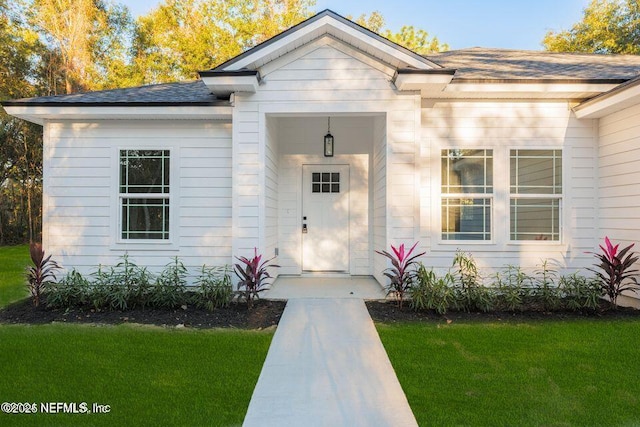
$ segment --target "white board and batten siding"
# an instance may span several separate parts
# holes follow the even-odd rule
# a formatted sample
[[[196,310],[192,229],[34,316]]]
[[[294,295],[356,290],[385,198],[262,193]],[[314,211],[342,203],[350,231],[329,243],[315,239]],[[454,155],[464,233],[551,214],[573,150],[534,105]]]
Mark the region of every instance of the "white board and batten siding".
[[[211,121],[119,121],[49,122],[45,124],[44,165],[43,240],[47,251],[68,268],[73,267],[84,273],[92,272],[99,265],[114,265],[126,251],[134,262],[156,271],[162,269],[175,256],[194,269],[205,264],[211,266],[231,263],[231,124]],[[170,243],[158,242],[149,245],[118,242],[119,231],[118,166],[119,149],[171,149],[171,214],[172,226]]]
[[[330,37],[315,42],[269,64],[261,72],[262,82],[255,94],[237,94],[234,98],[233,151],[241,155],[233,158],[234,172],[233,180],[234,223],[233,254],[250,254],[255,246],[271,257],[274,246],[273,225],[279,228],[277,246],[286,266],[280,272],[294,273],[298,271],[286,258],[285,250],[298,250],[300,218],[286,217],[283,212],[293,212],[293,207],[300,204],[299,190],[290,185],[289,178],[296,175],[297,166],[293,166],[285,157],[297,153],[286,152],[292,143],[283,138],[282,123],[299,118],[322,118],[324,123],[318,133],[311,136],[317,143],[317,155],[322,159],[322,145],[327,115],[345,121],[352,117],[354,122],[365,116],[372,128],[366,150],[361,153],[370,156],[367,165],[370,185],[365,208],[367,232],[363,242],[351,242],[356,251],[352,253],[351,274],[377,274],[382,264],[372,250],[386,248],[389,242],[412,242],[419,227],[417,220],[418,205],[417,178],[415,174],[416,138],[420,130],[420,94],[399,94],[391,84],[392,70]],[[277,221],[269,215],[273,207],[273,189],[271,185],[276,177],[279,183],[277,193],[280,215]],[[340,158],[341,150],[351,142],[336,138],[336,161]],[[411,179],[392,178],[389,169],[403,176],[411,175]],[[273,156],[278,157],[278,166],[274,168]],[[296,154],[309,155],[304,150]]]
[[[544,258],[564,271],[589,266],[592,262],[592,256],[586,253],[595,249],[597,233],[597,122],[593,120],[577,120],[565,102],[461,101],[437,104],[422,109],[422,129],[420,155],[421,181],[420,201],[421,215],[420,239],[427,250],[426,263],[438,268],[450,268],[455,249],[470,252],[482,267],[492,270],[508,265],[517,265],[534,269]],[[440,234],[440,220],[441,150],[448,148],[474,148],[493,149],[494,162],[493,238],[491,242],[472,244],[460,242],[442,242]],[[560,242],[509,242],[509,149],[562,149],[563,159],[562,237]]]
[[[599,162],[598,179],[600,229],[599,236],[601,242],[606,236],[624,246],[634,243],[640,244],[640,180],[640,106],[634,106],[599,119],[599,141],[598,154]]]

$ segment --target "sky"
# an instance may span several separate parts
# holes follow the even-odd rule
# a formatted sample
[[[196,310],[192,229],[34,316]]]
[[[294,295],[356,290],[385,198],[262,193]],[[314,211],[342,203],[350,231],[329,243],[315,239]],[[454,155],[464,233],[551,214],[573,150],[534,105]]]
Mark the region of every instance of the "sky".
[[[541,42],[545,34],[550,30],[557,31],[570,28],[575,23],[581,19],[583,10],[588,4],[590,0],[416,0],[412,1],[388,0],[316,0],[316,11],[329,9],[341,15],[357,17],[364,13],[368,14],[377,10],[385,17],[386,27],[396,32],[404,25],[410,25],[425,30],[432,36],[449,45],[452,50],[475,46],[535,50],[542,49]],[[128,6],[134,16],[145,14],[159,4],[160,0],[115,0]]]

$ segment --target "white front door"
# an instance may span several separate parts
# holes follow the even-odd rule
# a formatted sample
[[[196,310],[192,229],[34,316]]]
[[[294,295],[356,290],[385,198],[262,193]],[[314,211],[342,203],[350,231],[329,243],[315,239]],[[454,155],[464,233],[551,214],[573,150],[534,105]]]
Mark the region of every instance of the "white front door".
[[[302,216],[302,271],[337,272],[349,272],[349,165],[303,165]]]

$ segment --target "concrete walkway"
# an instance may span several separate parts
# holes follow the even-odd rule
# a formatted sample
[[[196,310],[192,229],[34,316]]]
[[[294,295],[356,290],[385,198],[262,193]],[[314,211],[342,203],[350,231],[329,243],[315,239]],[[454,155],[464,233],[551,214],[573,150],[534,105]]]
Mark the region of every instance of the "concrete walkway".
[[[274,337],[244,420],[244,427],[287,426],[305,427],[316,426],[418,426],[362,299],[308,299],[302,298],[289,300]]]

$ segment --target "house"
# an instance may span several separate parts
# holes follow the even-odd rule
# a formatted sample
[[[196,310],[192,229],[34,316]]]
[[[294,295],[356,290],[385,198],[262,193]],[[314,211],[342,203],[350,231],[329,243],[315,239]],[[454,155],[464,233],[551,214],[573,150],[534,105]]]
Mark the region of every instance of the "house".
[[[235,255],[252,255],[254,247],[268,256],[277,255],[280,275],[342,274],[375,276],[382,284],[386,260],[373,252],[393,244],[420,242],[428,265],[447,268],[457,248],[471,252],[482,267],[490,269],[510,264],[533,267],[546,258],[565,271],[592,265],[592,252],[605,235],[622,242],[640,241],[640,71],[640,57],[554,53],[476,48],[420,56],[327,10],[211,70],[200,72],[200,80],[97,92],[14,100],[3,104],[9,114],[44,125],[43,245],[64,265],[87,273],[99,264],[114,264],[126,251],[139,264],[158,270],[177,255],[189,266],[230,264]]]

